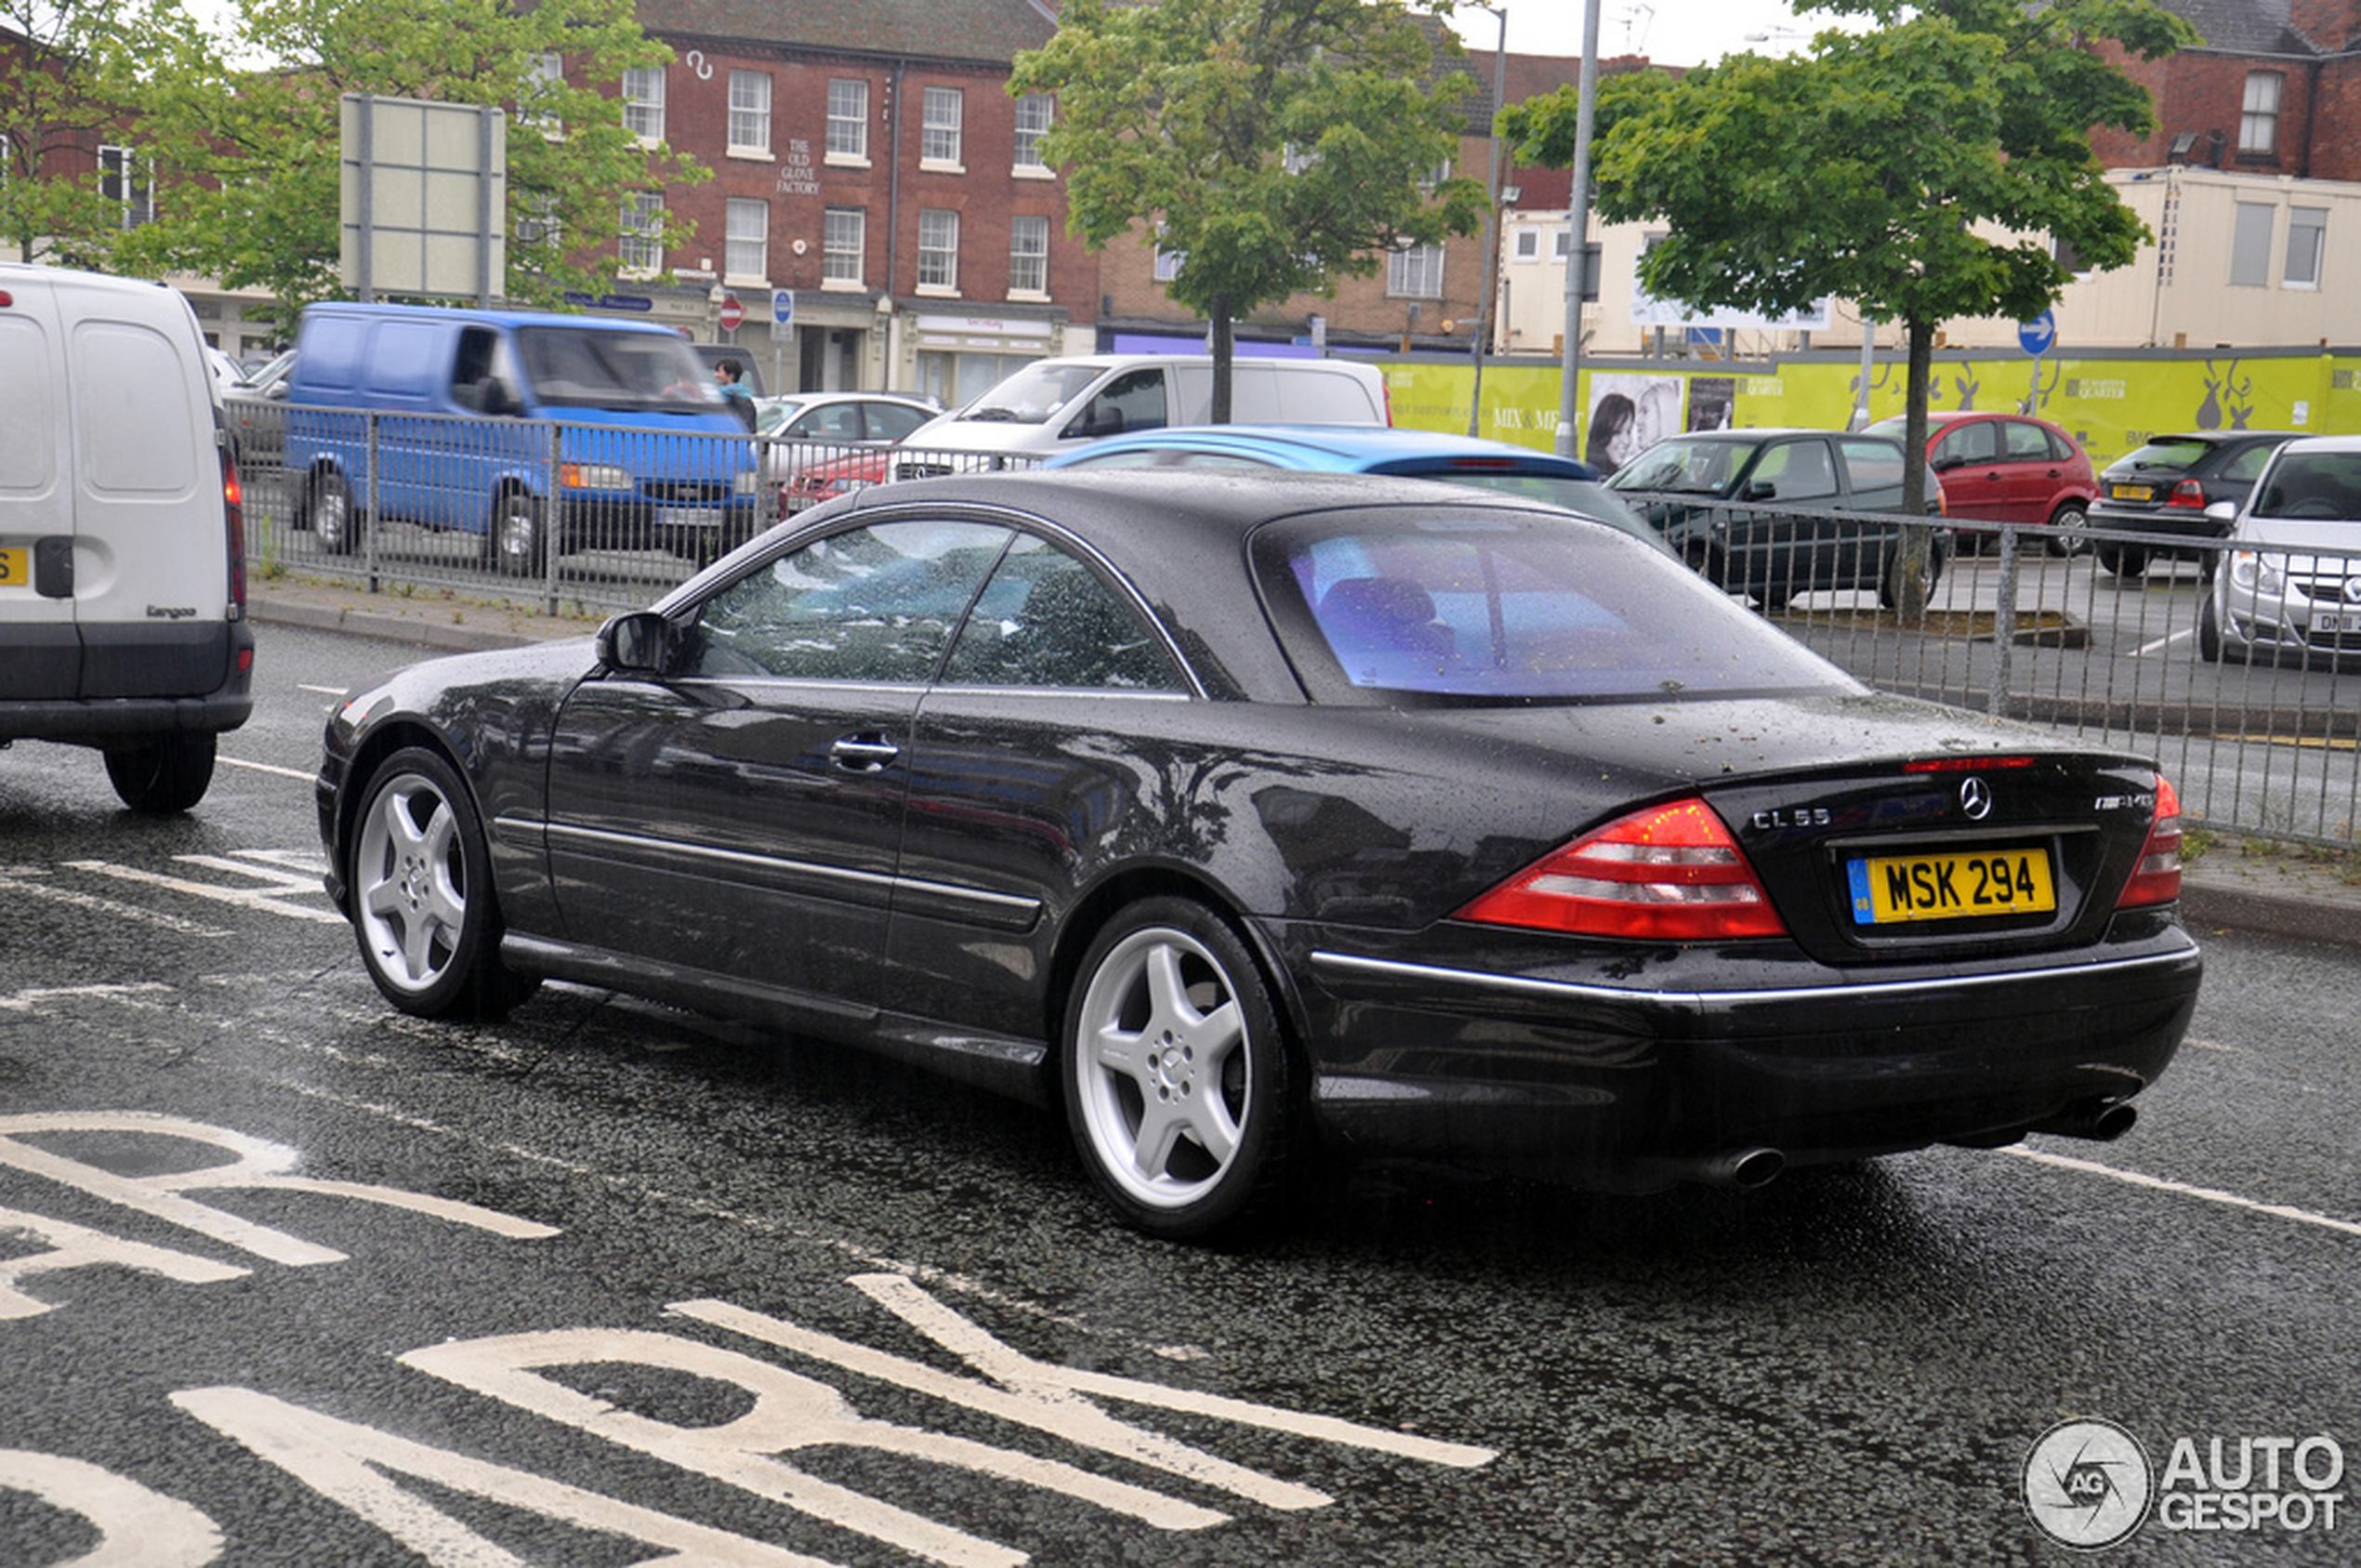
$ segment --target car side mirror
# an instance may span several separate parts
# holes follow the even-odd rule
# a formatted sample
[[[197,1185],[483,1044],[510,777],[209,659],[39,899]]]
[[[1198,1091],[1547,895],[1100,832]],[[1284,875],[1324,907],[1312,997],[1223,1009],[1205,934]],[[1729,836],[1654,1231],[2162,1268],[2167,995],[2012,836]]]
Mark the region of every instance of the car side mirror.
[[[1932,467],[1939,473],[1951,471],[1965,466],[1967,458],[1954,455],[1947,455],[1932,459]]]
[[[2224,500],[2211,503],[2205,507],[2204,515],[2210,520],[2227,524],[2235,521],[2238,514],[2238,505],[2236,501]]]
[[[513,388],[503,379],[495,377],[487,381],[483,386],[481,412],[487,415],[508,416],[521,414],[523,410],[521,399]]]
[[[646,679],[659,679],[670,668],[680,640],[676,627],[666,617],[653,611],[638,611],[616,616],[604,623],[597,636],[597,649],[600,664],[612,673]]]
[[[1770,500],[1777,494],[1775,483],[1766,481],[1754,481],[1747,485],[1740,499],[1750,501]]]

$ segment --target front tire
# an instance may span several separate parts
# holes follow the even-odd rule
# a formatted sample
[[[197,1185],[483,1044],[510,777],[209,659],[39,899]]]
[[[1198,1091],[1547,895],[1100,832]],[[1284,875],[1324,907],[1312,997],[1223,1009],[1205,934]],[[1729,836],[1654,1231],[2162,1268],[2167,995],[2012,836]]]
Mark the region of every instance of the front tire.
[[[2095,556],[2102,568],[2121,579],[2137,579],[2144,573],[2147,563],[2147,552],[2143,547],[2095,546]]]
[[[1897,540],[1880,582],[1879,600],[1882,608],[1899,611],[1907,602],[1906,594],[1914,584],[1906,541]],[[1929,539],[1922,564],[1915,574],[1919,601],[1922,606],[1930,600],[1941,570],[1935,541]]]
[[[1069,995],[1062,1034],[1063,1098],[1075,1143],[1098,1189],[1128,1224],[1169,1241],[1200,1237],[1273,1207],[1287,1190],[1296,1116],[1290,1060],[1276,1008],[1249,951],[1226,923],[1201,905],[1178,898],[1154,898],[1123,910],[1089,946]]]
[[[451,764],[435,752],[413,747],[391,756],[370,782],[355,827],[349,875],[350,914],[364,962],[379,991],[399,1009],[420,1017],[488,1016],[506,1010],[532,989],[510,979],[498,963],[499,920],[484,832],[472,799]]]
[[[192,809],[205,795],[216,765],[217,737],[212,731],[171,734],[127,744],[108,746],[103,753],[109,779],[122,801],[134,811],[153,815],[176,814]]]

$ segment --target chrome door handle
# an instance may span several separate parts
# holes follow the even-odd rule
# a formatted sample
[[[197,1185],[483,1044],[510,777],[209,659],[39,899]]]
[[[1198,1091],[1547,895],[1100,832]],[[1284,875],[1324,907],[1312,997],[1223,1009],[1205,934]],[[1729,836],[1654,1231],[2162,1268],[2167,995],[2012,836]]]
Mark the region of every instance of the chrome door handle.
[[[876,773],[891,765],[899,758],[899,747],[882,735],[873,733],[849,735],[838,738],[831,746],[830,757],[833,764],[843,771],[859,773]]]

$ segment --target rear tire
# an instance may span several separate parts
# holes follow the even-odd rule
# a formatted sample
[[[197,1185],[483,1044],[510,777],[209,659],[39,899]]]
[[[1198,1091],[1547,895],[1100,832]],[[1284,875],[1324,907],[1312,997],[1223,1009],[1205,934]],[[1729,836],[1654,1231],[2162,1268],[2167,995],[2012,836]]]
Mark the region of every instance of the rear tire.
[[[2143,574],[2147,562],[2147,552],[2143,547],[2102,545],[2094,547],[2094,555],[2100,566],[2114,575],[2127,580],[2139,578]]]
[[[484,542],[485,565],[501,575],[519,577],[540,577],[545,572],[547,545],[545,523],[547,508],[541,499],[525,491],[510,488],[500,493],[493,502]]]
[[[304,511],[305,521],[315,535],[322,552],[333,555],[350,554],[356,547],[358,529],[347,481],[341,473],[329,468],[315,475],[310,482]]]
[[[2062,505],[2050,519],[2051,532],[2048,539],[2049,552],[2055,556],[2070,557],[2083,553],[2091,547],[2087,534],[2088,514],[2084,505],[2077,501]]]
[[[173,734],[106,748],[103,754],[111,783],[124,804],[142,814],[165,815],[183,812],[194,807],[207,792],[216,763],[217,737],[213,731]]]
[[[1288,1191],[1298,1113],[1287,1043],[1271,994],[1243,941],[1213,912],[1186,900],[1160,896],[1121,910],[1090,944],[1067,997],[1062,1040],[1062,1096],[1075,1145],[1099,1191],[1128,1224],[1167,1241],[1201,1237],[1273,1208]]]

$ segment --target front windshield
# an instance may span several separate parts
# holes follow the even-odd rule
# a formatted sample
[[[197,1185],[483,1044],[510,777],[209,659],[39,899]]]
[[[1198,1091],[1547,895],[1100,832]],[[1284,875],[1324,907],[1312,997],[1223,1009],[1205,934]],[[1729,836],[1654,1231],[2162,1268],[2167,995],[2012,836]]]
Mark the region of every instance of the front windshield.
[[[1451,514],[1392,507],[1378,512],[1329,512],[1272,524],[1254,536],[1253,561],[1294,662],[1312,684],[1488,700],[1664,698],[1822,689],[1847,684],[1846,677],[1657,550],[1609,526],[1579,523],[1557,514],[1518,511]]]
[[[609,331],[587,327],[551,325],[521,328],[517,337],[525,373],[540,402],[547,405],[633,412],[708,413],[720,400],[687,341],[665,334]]]
[[[1056,364],[1038,362],[1009,376],[960,413],[962,419],[1038,425],[1051,422],[1066,405],[1098,378],[1102,367],[1085,364]]]
[[[1675,439],[1655,443],[1616,472],[1608,482],[1616,490],[1719,494],[1732,483],[1753,448],[1742,441]]]

